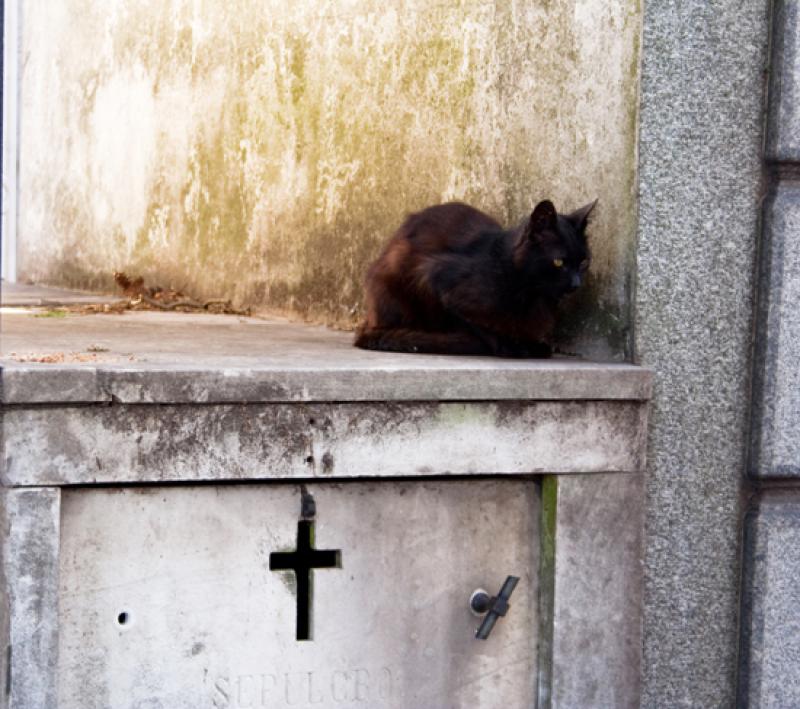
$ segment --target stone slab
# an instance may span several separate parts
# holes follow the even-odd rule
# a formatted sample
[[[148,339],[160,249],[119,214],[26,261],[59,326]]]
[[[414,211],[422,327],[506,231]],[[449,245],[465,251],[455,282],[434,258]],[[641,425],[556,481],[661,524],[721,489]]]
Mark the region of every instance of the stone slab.
[[[643,475],[577,475],[552,478],[556,487],[552,629],[552,659],[549,703],[543,706],[603,709],[639,708],[641,699],[642,605],[643,556],[644,480]]]
[[[31,489],[13,490],[0,488],[0,518],[3,522],[0,540],[8,607],[8,639],[10,646],[10,677],[5,691],[0,694],[0,707],[5,700],[9,709],[58,708],[56,678],[58,655],[58,595],[60,540],[60,489]]]
[[[800,706],[800,567],[800,492],[795,491],[771,491],[745,519],[745,561],[742,609],[742,644],[739,697],[739,704],[754,709],[781,709]]]
[[[776,161],[800,161],[800,3],[796,0],[776,0],[773,8],[772,65],[770,75],[768,125],[766,148],[766,157]]]
[[[647,406],[638,402],[611,401],[553,402],[372,402],[330,404],[164,405],[130,405],[6,408],[3,417],[4,451],[2,481],[7,485],[76,484],[329,477],[561,473],[634,472],[642,470],[647,420]]]
[[[5,403],[83,403],[116,401],[124,403],[241,402],[399,400],[590,399],[649,399],[651,392],[651,371],[628,365],[583,362],[572,358],[545,360],[505,360],[487,357],[462,357],[369,352],[352,347],[352,334],[301,324],[231,316],[143,312],[114,315],[67,315],[59,318],[39,317],[32,311],[8,309],[2,315],[3,394]]]
[[[297,485],[261,485],[79,490],[64,492],[60,596],[59,699],[60,709],[197,708],[202,707],[367,706],[371,709],[532,707],[535,703],[537,630],[539,489],[534,481],[486,480],[481,481],[314,484],[306,488],[316,501],[315,548],[341,550],[341,567],[314,571],[312,641],[296,640],[296,584],[292,573],[270,571],[270,553],[295,549],[301,490]],[[508,573],[521,577],[508,612],[485,642],[473,638],[480,621],[469,612],[469,595],[479,587],[496,593]]]
[[[751,473],[759,477],[800,477],[800,238],[800,183],[789,182],[778,184],[765,209],[764,232],[761,263],[758,332],[754,371]]]

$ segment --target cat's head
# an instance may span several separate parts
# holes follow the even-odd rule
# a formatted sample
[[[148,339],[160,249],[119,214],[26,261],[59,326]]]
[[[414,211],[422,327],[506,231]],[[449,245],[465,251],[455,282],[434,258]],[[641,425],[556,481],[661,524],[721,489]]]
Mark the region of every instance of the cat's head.
[[[522,242],[524,246],[527,276],[538,292],[557,298],[574,291],[581,286],[589,266],[591,257],[586,233],[589,217],[596,204],[596,200],[569,214],[558,214],[552,202],[545,200],[537,204],[523,228]]]

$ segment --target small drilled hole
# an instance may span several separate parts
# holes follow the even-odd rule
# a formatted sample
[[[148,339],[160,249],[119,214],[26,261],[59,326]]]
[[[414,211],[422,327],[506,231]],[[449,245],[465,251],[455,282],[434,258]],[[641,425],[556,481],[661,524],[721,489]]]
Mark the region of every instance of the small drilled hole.
[[[117,620],[119,625],[125,625],[129,622],[130,618],[129,614],[126,612],[122,612],[118,615]]]
[[[313,464],[314,462],[314,457],[312,456],[308,456],[305,460],[306,463],[309,464]]]
[[[315,418],[310,418],[309,421],[309,425],[315,425],[316,421]]]

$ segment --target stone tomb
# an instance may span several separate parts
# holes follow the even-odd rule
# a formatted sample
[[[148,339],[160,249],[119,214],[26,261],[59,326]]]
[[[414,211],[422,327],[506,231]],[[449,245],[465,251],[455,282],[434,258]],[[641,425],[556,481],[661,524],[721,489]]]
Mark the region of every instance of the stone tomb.
[[[642,482],[649,373],[636,367],[560,361],[510,362],[492,359],[383,355],[352,350],[347,336],[300,326],[184,315],[130,314],[114,320],[73,317],[33,322],[22,312],[4,319],[3,513],[5,685],[0,705],[20,708],[200,709],[206,707],[294,707],[447,708],[637,706],[639,698]],[[484,641],[474,636],[483,619],[469,607],[472,594],[480,588],[495,596],[509,575],[519,578],[507,610]],[[55,345],[74,353],[53,363],[27,362],[18,352],[47,350]],[[109,344],[91,363],[74,354],[82,338]],[[223,343],[194,354],[193,342]]]

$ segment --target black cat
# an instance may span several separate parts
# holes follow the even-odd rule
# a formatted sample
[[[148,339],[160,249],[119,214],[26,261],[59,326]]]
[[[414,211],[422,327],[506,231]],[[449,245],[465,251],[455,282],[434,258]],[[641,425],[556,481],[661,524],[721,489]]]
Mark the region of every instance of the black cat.
[[[491,217],[464,203],[452,203],[431,207],[409,216],[368,271],[366,289],[367,316],[356,337],[355,345],[364,349],[468,355],[486,354],[509,357],[548,357],[551,353],[550,338],[555,321],[556,306],[561,297],[579,287],[591,260],[585,230],[595,201],[570,214],[559,216],[550,200],[537,204],[529,219],[515,229],[506,231]]]

